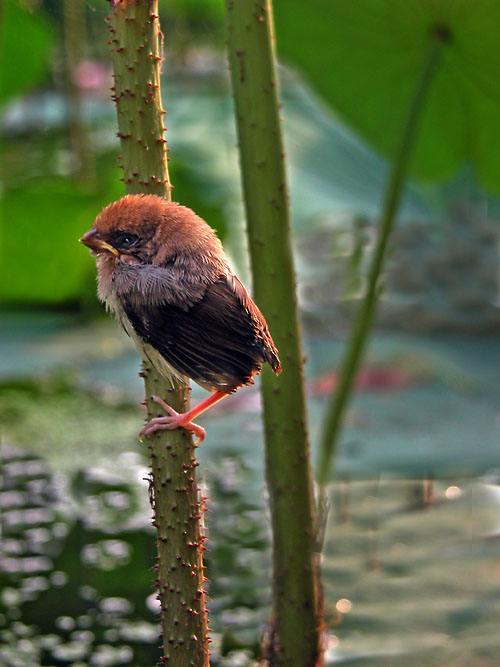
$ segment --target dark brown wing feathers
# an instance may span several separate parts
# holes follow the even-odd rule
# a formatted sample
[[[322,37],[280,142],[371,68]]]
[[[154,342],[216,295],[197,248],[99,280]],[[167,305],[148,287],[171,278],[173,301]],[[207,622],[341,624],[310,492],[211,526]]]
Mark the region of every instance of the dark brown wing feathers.
[[[157,350],[175,369],[209,390],[232,391],[242,385],[254,383],[252,377],[261,370],[262,363],[268,362],[277,374],[281,371],[278,354],[262,315],[245,288],[235,276],[220,276],[217,281],[208,285],[201,299],[186,311],[174,305],[164,304],[153,306],[124,304],[126,314],[138,335]]]

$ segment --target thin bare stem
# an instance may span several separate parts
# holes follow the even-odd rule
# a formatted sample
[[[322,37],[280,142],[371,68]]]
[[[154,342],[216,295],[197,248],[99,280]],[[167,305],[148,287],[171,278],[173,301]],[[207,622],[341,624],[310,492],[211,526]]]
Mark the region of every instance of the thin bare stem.
[[[368,287],[355,318],[352,330],[341,366],[339,384],[326,411],[321,435],[317,476],[320,485],[324,486],[328,481],[334,455],[348,402],[352,393],[355,378],[358,371],[370,332],[379,292],[379,280],[386,256],[388,243],[398,209],[411,155],[417,136],[419,126],[429,91],[440,61],[444,41],[437,32],[431,40],[414,93],[408,115],[405,121],[399,148],[395,158],[387,185],[382,212],[379,222],[377,240],[367,277]]]

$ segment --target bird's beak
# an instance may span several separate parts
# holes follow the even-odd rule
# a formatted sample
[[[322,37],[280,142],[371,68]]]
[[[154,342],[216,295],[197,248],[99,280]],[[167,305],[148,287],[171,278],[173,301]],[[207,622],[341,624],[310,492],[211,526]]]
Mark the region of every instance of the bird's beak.
[[[108,243],[101,239],[98,233],[95,229],[91,229],[78,240],[90,249],[96,252],[109,252],[116,256],[120,256],[118,250]]]

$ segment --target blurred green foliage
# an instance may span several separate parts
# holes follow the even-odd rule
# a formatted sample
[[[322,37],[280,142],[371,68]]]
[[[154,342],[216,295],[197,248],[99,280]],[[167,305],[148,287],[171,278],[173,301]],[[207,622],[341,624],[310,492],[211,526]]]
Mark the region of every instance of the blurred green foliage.
[[[41,304],[54,304],[81,300],[83,282],[90,281],[94,263],[89,254],[77,242],[80,237],[90,226],[100,208],[121,195],[119,179],[114,180],[109,172],[104,174],[98,190],[94,191],[77,186],[71,179],[61,177],[41,178],[19,186],[6,188],[3,197],[3,214],[7,226],[2,245],[3,257],[0,272],[0,298],[4,304],[34,303]]]
[[[53,305],[69,303],[81,305],[86,293],[94,294],[95,263],[86,249],[77,242],[80,236],[90,228],[97,213],[110,202],[123,196],[124,192],[113,154],[105,153],[97,161],[97,182],[89,186],[79,185],[69,177],[50,175],[26,180],[18,184],[9,184],[4,191],[2,199],[5,226],[2,245],[2,261],[0,267],[0,301],[6,305],[32,304]],[[177,198],[182,202],[187,202],[216,229],[220,237],[225,238],[226,222],[219,205],[213,204],[202,195],[208,184],[202,184],[179,159],[171,172]]]
[[[326,101],[354,128],[377,149],[390,158],[394,156],[416,82],[425,60],[433,32],[440,31],[446,40],[443,59],[432,88],[412,161],[412,175],[425,179],[444,179],[453,175],[464,162],[471,162],[482,185],[496,192],[500,191],[500,154],[490,148],[496,144],[500,113],[500,56],[497,27],[500,23],[500,2],[488,0],[477,0],[473,3],[436,0],[396,2],[392,0],[314,0],[305,5],[299,0],[274,0],[275,18],[279,54],[287,61],[301,70]]]
[[[2,8],[0,105],[16,100],[15,114],[27,119],[24,126],[18,122],[15,131],[4,129],[1,177],[3,188],[1,195],[0,300],[3,306],[83,304],[94,293],[95,265],[88,252],[78,244],[78,238],[86,231],[101,208],[125,194],[116,160],[119,148],[108,141],[102,142],[99,133],[111,136],[115,131],[101,111],[90,120],[86,114],[95,149],[93,156],[96,177],[84,183],[79,182],[73,168],[74,161],[68,131],[65,93],[61,86],[63,20],[62,5],[52,2],[42,3],[37,10],[19,0],[8,0]],[[197,35],[216,42],[223,36],[223,5],[213,0],[193,0],[186,2],[179,0],[173,3],[160,2],[165,31],[169,34],[169,44],[182,60],[182,53]],[[203,196],[210,184],[184,162],[181,154],[172,167],[177,199],[190,204],[216,228],[220,236],[224,237],[226,225],[220,204]],[[107,63],[107,33],[104,22],[106,7],[88,4],[87,9],[87,27],[94,42],[98,36],[99,44],[87,44],[87,52]],[[100,106],[106,108],[106,92],[99,91]],[[48,98],[40,96],[40,86],[45,86]],[[81,100],[88,107],[95,97]],[[32,95],[28,99],[20,97],[27,92]]]
[[[0,61],[1,65],[0,88],[0,107],[9,99],[24,92],[32,86],[47,78],[50,72],[50,56],[54,43],[54,33],[49,23],[41,13],[29,11],[16,0],[6,0],[1,6],[0,37]]]
[[[224,8],[224,4],[218,0],[159,0],[159,8],[160,14],[179,19],[183,19],[194,26],[198,24],[206,23],[208,21],[214,24],[223,23],[225,13]]]
[[[473,6],[436,1],[397,3],[386,0],[313,0],[306,9],[295,0],[274,0],[278,53],[286,61],[300,69],[326,102],[384,154],[391,156],[416,73],[423,57],[425,36],[438,19],[449,23],[454,34],[438,77],[415,158],[414,173],[427,177],[450,175],[465,159],[473,159],[484,184],[500,187],[500,154],[494,150],[498,114],[500,57],[492,27],[499,23],[500,3],[480,0]],[[44,0],[36,11],[26,9],[34,3],[9,0],[3,6],[1,30],[2,73],[0,103],[22,118],[14,130],[3,131],[1,177],[3,187],[0,259],[0,301],[7,306],[32,304],[55,305],[95,302],[93,262],[77,241],[102,207],[125,193],[116,164],[119,143],[113,141],[115,123],[104,80],[101,88],[85,95],[84,113],[93,141],[96,179],[83,185],[74,178],[61,72],[63,16],[60,2]],[[231,103],[223,77],[224,53],[224,4],[216,0],[159,0],[168,79],[164,92],[175,199],[190,206],[215,227],[241,269],[245,266],[239,229],[239,184]],[[308,233],[314,216],[323,221],[325,212],[376,215],[387,165],[340,125],[334,125],[294,78],[284,76],[283,87],[295,230]],[[85,57],[105,70],[108,62],[105,2],[93,0],[86,5],[88,37]],[[426,202],[421,191],[410,188],[403,209],[406,215],[426,215]],[[427,199],[435,198],[438,206],[446,206],[445,198],[427,188]]]
[[[223,240],[227,234],[227,221],[224,215],[219,202],[212,202],[211,198],[207,197],[207,191],[211,188],[212,184],[208,177],[203,183],[198,175],[189,165],[184,163],[182,156],[174,162],[169,167],[171,178],[174,185],[174,200],[190,206],[201,217],[208,222],[216,230],[219,237]]]
[[[83,252],[77,253],[73,251],[77,240],[94,214],[91,199],[84,193],[78,192],[71,182],[61,179],[37,182],[30,187],[8,189],[4,194],[3,207],[6,220],[15,221],[4,236],[2,270],[6,275],[0,283],[0,296],[4,302],[11,302],[54,303],[76,299],[81,291],[81,282],[88,264],[88,259]],[[37,219],[37,224],[33,224],[34,215]]]

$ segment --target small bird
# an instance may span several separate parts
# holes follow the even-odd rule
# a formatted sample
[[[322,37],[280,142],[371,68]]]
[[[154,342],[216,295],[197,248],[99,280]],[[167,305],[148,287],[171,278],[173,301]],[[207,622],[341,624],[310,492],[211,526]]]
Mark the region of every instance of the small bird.
[[[263,316],[243,285],[230,269],[220,241],[210,226],[189,208],[155,195],[128,195],[106,207],[97,217],[91,230],[85,233],[80,240],[96,258],[99,298],[113,311],[124,330],[132,337],[143,359],[147,360],[166,378],[173,376],[187,382],[189,378],[212,393],[209,397],[185,413],[179,414],[159,396],[151,397],[169,414],[151,419],[141,432],[141,436],[147,436],[159,429],[186,428],[198,437],[197,444],[205,438],[205,430],[191,420],[241,386],[253,384],[253,376],[259,373],[264,362],[268,363],[277,375],[282,371],[277,351]]]

